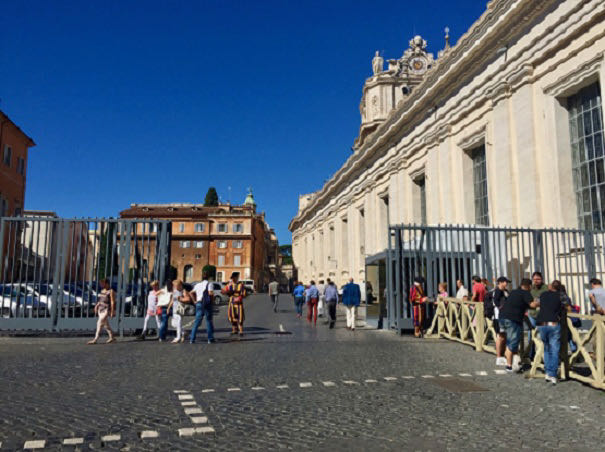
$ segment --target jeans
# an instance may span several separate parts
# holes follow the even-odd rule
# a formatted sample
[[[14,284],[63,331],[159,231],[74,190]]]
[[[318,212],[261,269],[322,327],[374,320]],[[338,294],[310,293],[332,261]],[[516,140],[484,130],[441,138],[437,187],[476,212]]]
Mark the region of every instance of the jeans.
[[[560,338],[561,332],[560,324],[556,326],[537,326],[541,338],[544,343],[544,365],[546,374],[551,377],[556,377],[559,365]]]
[[[336,311],[337,301],[333,300],[327,301],[329,317],[330,318],[329,323],[330,328],[333,328],[336,320]]]
[[[214,341],[214,331],[213,320],[212,318],[213,314],[212,305],[204,307],[202,302],[197,302],[195,306],[195,321],[192,328],[190,336],[190,343],[194,343],[196,338],[197,331],[205,315],[206,321],[207,336],[209,341]]]
[[[506,346],[512,353],[516,354],[518,351],[523,327],[522,324],[508,319],[499,319],[500,328],[500,332],[506,334]]]
[[[536,318],[532,317],[528,315],[526,318],[528,319],[529,323],[531,326],[528,331],[528,344],[530,349],[529,356],[532,362],[535,356],[535,348],[532,341],[532,337],[533,329],[535,329],[537,324],[536,322]]]
[[[277,311],[278,304],[279,294],[272,294],[271,296],[270,294],[271,300],[273,303],[273,308],[274,312],[278,312]]]
[[[303,310],[304,298],[302,297],[295,297],[295,306],[296,312],[298,315],[302,315]]]
[[[166,338],[167,329],[168,323],[168,312],[167,307],[161,307],[160,325],[159,332],[159,339],[161,340],[165,340]]]

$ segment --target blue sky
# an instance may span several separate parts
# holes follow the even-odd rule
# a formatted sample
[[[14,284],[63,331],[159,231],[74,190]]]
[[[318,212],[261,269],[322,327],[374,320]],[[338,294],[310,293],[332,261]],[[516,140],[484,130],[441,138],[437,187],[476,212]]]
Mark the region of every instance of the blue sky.
[[[133,202],[202,202],[208,187],[213,185],[226,202],[230,185],[232,203],[242,203],[248,186],[252,186],[259,210],[264,210],[281,243],[290,243],[289,220],[296,214],[298,194],[316,190],[347,160],[361,121],[358,108],[363,82],[371,73],[371,57],[379,49],[387,59],[400,57],[414,33],[423,35],[434,54],[443,47],[443,28],[449,25],[454,43],[484,11],[486,0],[353,1],[62,1],[3,1],[0,19],[0,108],[38,143],[30,152],[25,208],[54,210],[64,217],[113,216]]]

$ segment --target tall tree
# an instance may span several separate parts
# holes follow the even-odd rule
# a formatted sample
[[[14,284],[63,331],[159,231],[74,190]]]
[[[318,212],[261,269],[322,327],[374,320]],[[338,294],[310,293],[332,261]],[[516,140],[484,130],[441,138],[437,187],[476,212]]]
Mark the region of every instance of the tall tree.
[[[215,187],[210,187],[207,192],[206,196],[205,197],[204,206],[218,206],[219,204],[219,199]]]

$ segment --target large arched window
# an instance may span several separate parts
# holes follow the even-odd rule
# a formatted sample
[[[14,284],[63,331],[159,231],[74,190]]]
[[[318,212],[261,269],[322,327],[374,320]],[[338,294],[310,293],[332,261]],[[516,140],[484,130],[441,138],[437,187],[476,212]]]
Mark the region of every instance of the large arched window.
[[[184,268],[184,277],[183,275],[184,282],[188,282],[192,281],[193,275],[193,266],[191,265],[186,265]]]

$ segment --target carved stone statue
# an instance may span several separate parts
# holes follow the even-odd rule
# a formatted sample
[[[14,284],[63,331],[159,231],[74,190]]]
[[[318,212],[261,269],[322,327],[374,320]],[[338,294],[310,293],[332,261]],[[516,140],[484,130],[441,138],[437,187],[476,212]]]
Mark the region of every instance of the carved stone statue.
[[[374,58],[372,60],[372,64],[373,74],[376,75],[382,72],[383,72],[384,59],[380,56],[379,51],[376,51],[375,54]]]

